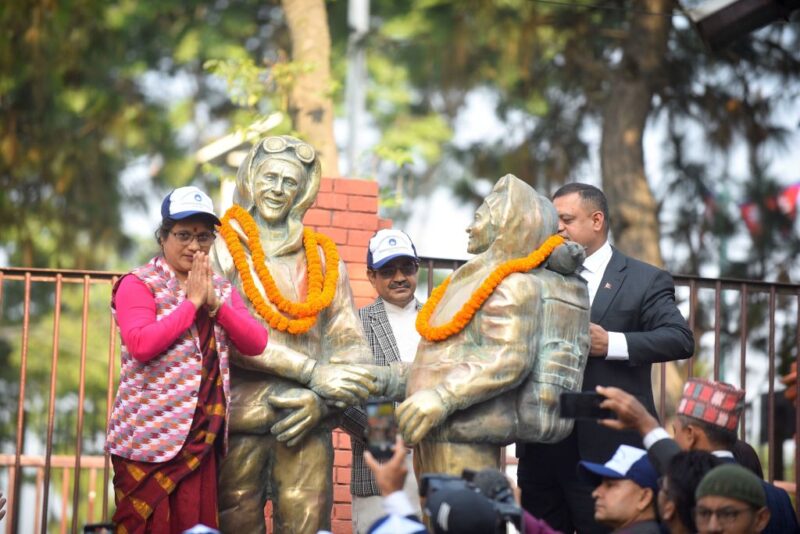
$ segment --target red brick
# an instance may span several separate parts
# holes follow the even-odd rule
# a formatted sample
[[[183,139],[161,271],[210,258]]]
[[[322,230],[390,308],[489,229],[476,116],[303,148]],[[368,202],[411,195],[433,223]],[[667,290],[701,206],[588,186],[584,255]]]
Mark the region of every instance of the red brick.
[[[372,180],[354,179],[337,179],[334,183],[334,191],[338,193],[342,193],[377,197],[378,191],[378,183]]]
[[[331,226],[348,228],[374,232],[377,228],[378,222],[377,218],[374,214],[358,213],[338,211],[334,211],[332,217],[331,222]],[[321,224],[319,223],[311,223],[314,224]]]
[[[325,235],[334,240],[337,245],[346,245],[348,242],[348,232],[346,229],[330,227],[321,228],[317,226],[314,230]]]
[[[351,468],[337,467],[333,469],[335,469],[335,477],[334,479],[335,483],[345,484],[349,484],[351,479]]]
[[[355,264],[362,263],[364,262],[364,252],[363,248],[359,247],[355,247],[347,245],[337,247],[339,254],[341,258],[346,264],[351,262]]]
[[[322,177],[320,185],[319,192],[329,192],[333,191],[333,184],[336,179],[332,178]]]
[[[335,484],[333,490],[334,503],[351,503],[351,493],[350,495],[349,485]]]
[[[351,446],[350,437],[347,433],[340,431],[337,440],[337,448],[344,450],[351,450]]]
[[[331,226],[331,212],[327,210],[311,208],[304,216],[303,223],[310,226]]]
[[[352,534],[352,526],[351,521],[337,520],[332,520],[331,528],[332,528],[331,532],[334,534]]]
[[[347,203],[348,210],[358,212],[378,213],[378,201],[377,197],[369,196],[353,196],[348,196]]]
[[[267,532],[272,532],[272,511],[273,507],[272,505],[272,501],[268,501],[265,507],[264,511],[266,523],[268,528]]]
[[[351,465],[351,455],[350,451],[340,450],[334,450],[334,466],[341,467],[347,467]]]
[[[383,229],[392,228],[394,222],[390,219],[380,218],[378,221],[378,229]]]
[[[348,274],[350,280],[368,280],[366,272],[366,265],[363,263],[358,264],[353,262],[351,263],[347,263]]]
[[[354,280],[350,283],[352,291],[355,296],[361,296],[365,297],[373,295],[375,293],[374,289],[368,281]]]
[[[330,192],[322,192],[317,195],[316,201],[312,207],[335,210],[347,210],[348,206],[348,199],[347,195]]]
[[[364,247],[364,256],[366,259],[366,254],[369,241],[374,234],[375,233],[371,231],[357,230],[348,230],[348,244],[350,245]]]
[[[352,505],[348,504],[335,504],[333,511],[333,520],[341,520],[350,521],[352,518]]]

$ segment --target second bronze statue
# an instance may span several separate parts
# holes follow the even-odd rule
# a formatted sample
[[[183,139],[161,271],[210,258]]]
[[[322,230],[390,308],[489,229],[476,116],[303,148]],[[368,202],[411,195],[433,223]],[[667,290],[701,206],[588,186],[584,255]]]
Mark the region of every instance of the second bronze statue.
[[[408,378],[407,398],[398,408],[400,428],[407,441],[415,444],[415,472],[460,474],[464,468],[479,470],[488,467],[499,467],[501,447],[517,440],[555,442],[571,432],[572,422],[558,417],[558,399],[561,392],[579,391],[589,348],[589,302],[585,283],[574,272],[583,259],[583,249],[570,242],[558,245],[548,255],[550,239],[557,231],[557,214],[551,202],[516,177],[508,175],[500,179],[476,213],[474,223],[468,228],[470,253],[478,254],[455,272],[429,320],[431,330],[452,321],[463,310],[476,306],[475,298],[482,293],[485,299],[466,325],[455,324],[451,330],[462,328],[445,339],[422,340]],[[535,268],[513,273],[516,263],[529,256],[540,262]]]

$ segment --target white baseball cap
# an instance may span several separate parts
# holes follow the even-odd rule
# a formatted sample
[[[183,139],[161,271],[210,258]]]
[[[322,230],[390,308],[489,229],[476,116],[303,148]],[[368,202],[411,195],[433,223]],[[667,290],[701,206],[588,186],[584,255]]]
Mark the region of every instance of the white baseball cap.
[[[214,212],[213,202],[209,196],[195,186],[186,186],[174,190],[163,199],[161,210],[162,218],[169,218],[175,220],[181,220],[199,214],[209,215],[217,225],[221,224],[220,220]]]
[[[595,485],[599,484],[603,478],[631,480],[643,488],[649,488],[656,492],[658,491],[658,474],[650,461],[645,450],[624,444],[619,446],[612,458],[603,464],[585,461],[580,461],[578,465],[581,477]]]
[[[408,235],[401,231],[396,229],[382,229],[375,233],[369,242],[367,258],[367,267],[372,270],[379,269],[387,263],[392,260],[399,257],[409,257],[417,260],[416,250],[411,240]]]

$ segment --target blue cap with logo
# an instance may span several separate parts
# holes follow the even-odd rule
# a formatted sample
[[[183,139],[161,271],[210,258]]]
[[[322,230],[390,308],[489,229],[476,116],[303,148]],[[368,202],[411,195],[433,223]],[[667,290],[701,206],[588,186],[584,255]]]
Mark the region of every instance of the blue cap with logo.
[[[595,485],[599,485],[603,478],[616,479],[625,479],[630,480],[643,488],[649,488],[656,492],[658,491],[658,481],[659,475],[649,460],[645,450],[627,445],[620,445],[612,458],[603,464],[584,461],[579,461],[579,470],[583,478],[589,480]]]
[[[196,215],[206,215],[212,218],[217,226],[222,223],[214,212],[213,202],[210,197],[198,188],[193,186],[186,186],[174,190],[163,199],[161,210],[161,214],[163,219],[181,220]]]
[[[379,269],[392,260],[401,257],[409,257],[414,259],[418,259],[414,245],[408,235],[401,231],[396,229],[382,229],[375,233],[369,242],[367,258],[367,267],[372,270]]]

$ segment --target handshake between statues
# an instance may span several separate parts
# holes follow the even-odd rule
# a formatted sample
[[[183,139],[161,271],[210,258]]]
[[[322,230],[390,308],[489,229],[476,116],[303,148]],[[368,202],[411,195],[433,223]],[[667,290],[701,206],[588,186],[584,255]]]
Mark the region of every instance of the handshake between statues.
[[[469,230],[469,252],[476,254],[433,293],[421,311],[422,337],[413,364],[376,365],[354,306],[347,269],[331,239],[303,225],[303,216],[316,199],[322,177],[319,161],[313,147],[291,136],[272,136],[256,143],[238,170],[232,206],[226,213],[212,251],[215,269],[233,283],[251,309],[269,328],[269,344],[260,356],[242,357],[231,351],[230,403],[227,407],[229,452],[221,461],[219,482],[220,516],[222,531],[264,532],[264,505],[271,499],[275,532],[313,533],[331,524],[333,452],[331,430],[339,424],[342,411],[376,395],[402,401],[397,410],[399,428],[409,443],[416,444],[422,472],[461,473],[462,468],[498,467],[500,446],[516,441],[555,441],[570,432],[571,422],[557,418],[558,393],[579,390],[588,352],[588,297],[585,284],[574,272],[584,253],[557,236],[557,216],[551,202],[511,175],[501,178],[479,209]]]

